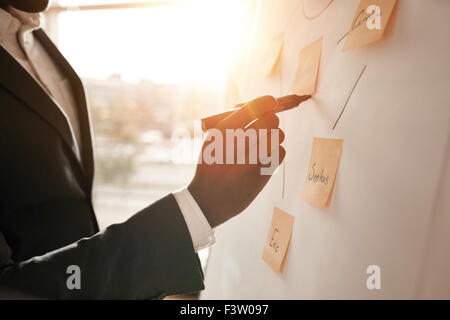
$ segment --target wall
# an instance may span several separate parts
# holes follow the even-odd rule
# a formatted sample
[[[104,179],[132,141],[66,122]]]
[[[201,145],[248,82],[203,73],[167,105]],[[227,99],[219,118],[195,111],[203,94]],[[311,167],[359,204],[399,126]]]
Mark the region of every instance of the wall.
[[[216,243],[212,249],[206,276],[206,289],[202,295],[203,299],[228,299],[379,298],[450,298],[450,235],[448,231],[450,226],[450,151],[448,146],[450,106],[450,43],[447,38],[450,30],[450,2],[443,0],[399,0],[383,39],[366,47],[342,52],[343,41],[336,43],[348,30],[360,0],[336,0],[315,20],[304,19],[302,0],[259,1],[252,48],[249,54],[238,100],[266,94],[278,96],[288,94],[295,73],[298,53],[306,45],[323,35],[323,47],[316,96],[301,107],[280,115],[287,138],[285,144],[287,155],[285,162],[251,206],[242,214],[216,229]],[[306,175],[313,137],[344,138],[343,150],[331,205],[326,209],[319,209],[300,199],[299,195]],[[275,205],[296,217],[283,274],[275,274],[261,257]],[[268,41],[284,30],[286,34],[280,64],[280,73],[270,77],[263,76],[261,70]],[[366,285],[366,267],[373,264],[381,267],[381,290],[367,290]],[[335,129],[331,129],[364,65],[368,65]],[[315,13],[325,7],[329,0],[305,0],[305,9]],[[285,191],[283,197],[283,174]]]

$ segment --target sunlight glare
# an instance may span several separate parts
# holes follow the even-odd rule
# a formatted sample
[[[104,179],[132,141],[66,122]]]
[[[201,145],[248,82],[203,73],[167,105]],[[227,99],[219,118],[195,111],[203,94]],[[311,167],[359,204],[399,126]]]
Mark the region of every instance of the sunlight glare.
[[[134,82],[144,79],[148,79],[158,83],[182,83],[194,81],[216,83],[220,85],[224,83],[233,57],[242,45],[243,11],[239,0],[195,0],[172,6],[151,8],[84,11],[70,11],[62,13],[60,19],[59,46],[82,76],[94,78],[105,78],[113,74],[120,74],[124,80]]]

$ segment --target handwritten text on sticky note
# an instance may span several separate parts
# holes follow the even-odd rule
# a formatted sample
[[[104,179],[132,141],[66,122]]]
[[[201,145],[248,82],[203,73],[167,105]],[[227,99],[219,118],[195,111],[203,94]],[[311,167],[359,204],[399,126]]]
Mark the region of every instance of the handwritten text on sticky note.
[[[303,188],[300,195],[301,198],[320,208],[323,208],[327,206],[331,198],[342,150],[343,140],[341,139],[314,138],[312,148],[309,167]]]
[[[283,32],[272,39],[270,43],[265,56],[264,61],[263,69],[265,74],[268,76],[274,73],[278,66],[280,58],[283,45],[284,36]]]
[[[294,81],[292,86],[292,90],[294,94],[303,95],[310,95],[315,94],[316,90],[316,85],[319,67],[322,48],[322,43],[323,37],[321,37],[301,50],[298,57],[298,63]]]
[[[294,217],[276,207],[275,207],[269,232],[263,252],[263,260],[276,272],[281,272],[283,267],[285,258],[287,253],[291,237],[294,220]]]
[[[389,21],[392,12],[396,4],[397,0],[361,0],[352,22],[350,30],[343,48],[343,51],[358,47],[364,46],[377,41],[382,38],[386,27]]]

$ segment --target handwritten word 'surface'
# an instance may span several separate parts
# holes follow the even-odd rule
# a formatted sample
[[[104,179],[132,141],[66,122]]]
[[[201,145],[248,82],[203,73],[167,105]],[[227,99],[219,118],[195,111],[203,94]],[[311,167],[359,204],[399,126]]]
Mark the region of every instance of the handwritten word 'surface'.
[[[328,174],[326,177],[324,174],[324,168],[322,169],[320,173],[316,173],[316,167],[317,163],[313,163],[311,167],[312,167],[312,173],[308,173],[308,180],[312,181],[316,183],[318,182],[324,184],[324,185],[328,184],[329,178]]]

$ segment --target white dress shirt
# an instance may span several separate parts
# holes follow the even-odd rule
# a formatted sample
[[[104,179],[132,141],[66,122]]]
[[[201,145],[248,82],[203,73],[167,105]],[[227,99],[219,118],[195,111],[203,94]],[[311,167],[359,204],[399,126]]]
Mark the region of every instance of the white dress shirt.
[[[81,138],[81,134],[75,98],[69,81],[62,71],[57,65],[38,41],[35,41],[32,31],[41,27],[42,14],[38,13],[28,13],[9,7],[7,11],[0,9],[0,43],[38,82],[51,97],[55,100],[61,111],[66,117],[71,126],[72,133],[77,149],[77,155],[80,160]],[[211,245],[215,242],[214,234],[202,211],[186,187],[173,193],[188,228],[193,244],[195,251],[198,251]]]

